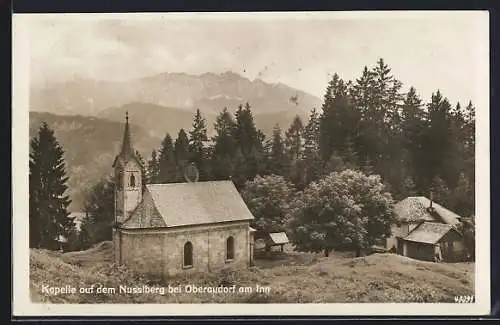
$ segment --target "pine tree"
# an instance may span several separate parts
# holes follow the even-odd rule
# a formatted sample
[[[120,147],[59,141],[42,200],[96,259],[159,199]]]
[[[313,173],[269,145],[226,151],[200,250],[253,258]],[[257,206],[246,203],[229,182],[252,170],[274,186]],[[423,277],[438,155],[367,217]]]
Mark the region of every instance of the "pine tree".
[[[466,217],[470,216],[474,214],[474,196],[472,192],[472,187],[465,173],[461,172],[455,188],[452,190],[450,202],[450,209],[460,215]]]
[[[269,152],[268,171],[270,174],[279,175],[283,176],[287,174],[288,160],[285,151],[285,146],[282,137],[281,130],[279,125],[275,125],[273,129],[273,135],[270,141],[269,146]]]
[[[206,120],[203,118],[199,109],[197,109],[194,119],[192,129],[190,132],[189,146],[190,156],[191,157],[190,161],[194,163],[198,169],[200,174],[200,180],[204,181],[208,179],[208,169],[206,164],[207,156],[206,145],[208,141],[207,131],[206,124]]]
[[[334,151],[340,151],[345,141],[346,137],[350,135],[354,136],[357,131],[357,124],[359,119],[356,112],[350,104],[348,97],[346,85],[342,79],[335,73],[327,88],[320,118],[319,137],[319,143],[320,153],[323,161],[327,162]]]
[[[214,144],[213,153],[211,157],[211,167],[213,180],[225,180],[230,178],[233,173],[234,168],[237,145],[234,135],[236,124],[226,107],[217,117],[214,126],[216,134],[212,139]]]
[[[427,129],[425,142],[423,146],[426,158],[425,166],[428,172],[427,179],[431,179],[437,176],[441,177],[447,184],[452,184],[458,179],[459,173],[455,159],[455,155],[457,142],[454,141],[453,124],[451,112],[451,106],[448,100],[442,97],[441,93],[438,91],[431,96],[431,101],[428,105],[429,125]]]
[[[236,124],[234,136],[243,156],[245,159],[244,166],[241,166],[245,172],[246,180],[252,180],[255,176],[264,172],[265,164],[264,165],[265,150],[263,142],[264,138],[264,134],[256,128],[250,105],[246,102],[245,107],[239,106],[235,114],[236,120]]]
[[[444,180],[438,176],[435,176],[432,181],[431,183],[430,192],[433,200],[440,204],[444,206],[449,206],[450,194],[449,188]]]
[[[66,184],[68,180],[66,176],[64,157],[64,150],[55,137],[52,129],[44,122],[39,129],[38,136],[31,139],[31,148],[29,166],[29,224],[30,232],[29,245],[33,248],[42,248],[54,250],[58,248],[58,240],[62,237],[68,238],[73,230],[74,226],[72,219],[68,218],[69,214],[67,209],[71,201],[66,193],[68,188]]]
[[[475,112],[475,108],[471,101],[465,108],[464,119],[465,123],[464,127],[466,141],[464,142],[465,162],[465,169],[467,177],[472,185],[472,188],[474,192],[475,172],[475,125],[476,121]]]
[[[422,102],[417,93],[415,88],[411,87],[405,98],[402,109],[402,120],[401,124],[402,132],[402,150],[406,151],[409,162],[408,163],[412,172],[408,177],[412,178],[416,181],[414,185],[418,191],[422,191],[427,187],[425,180],[427,176],[428,178],[426,165],[427,161],[426,152],[424,147],[425,143],[425,136],[428,127],[428,123],[426,113],[422,108]]]
[[[158,183],[159,167],[159,163],[157,155],[156,150],[153,150],[151,154],[151,158],[148,163],[148,177],[149,183],[153,184]]]
[[[358,161],[357,152],[355,151],[354,144],[350,136],[347,136],[343,145],[341,149],[341,156],[346,165],[346,168],[353,169],[357,169],[358,167]]]
[[[304,140],[303,136],[304,128],[301,118],[297,115],[293,120],[289,128],[285,134],[285,144],[287,155],[290,161],[294,162],[300,159],[303,151]]]
[[[319,115],[315,109],[312,109],[309,116],[308,122],[304,129],[304,148],[298,169],[301,176],[299,181],[295,183],[298,189],[302,189],[311,182],[318,180],[322,172],[322,168],[323,168],[319,149],[320,127],[320,122]]]
[[[176,161],[177,171],[177,182],[185,182],[184,175],[184,169],[187,165],[189,161],[190,156],[189,151],[189,140],[186,133],[184,129],[180,129],[174,145],[174,152]]]
[[[112,179],[102,179],[95,185],[92,188],[86,196],[85,207],[86,216],[81,225],[81,232],[87,235],[83,242],[83,248],[87,248],[99,242],[112,240],[112,230],[114,219],[114,189],[115,181]]]
[[[161,148],[159,151],[158,164],[158,168],[157,183],[167,183],[176,182],[179,177],[175,157],[174,150],[174,146],[172,138],[168,132],[164,138],[161,144]]]

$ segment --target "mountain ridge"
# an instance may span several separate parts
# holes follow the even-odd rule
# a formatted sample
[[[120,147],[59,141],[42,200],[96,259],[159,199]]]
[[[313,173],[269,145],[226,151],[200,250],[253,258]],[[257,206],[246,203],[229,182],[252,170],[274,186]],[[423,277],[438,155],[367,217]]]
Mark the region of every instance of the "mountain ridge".
[[[30,88],[30,111],[45,111],[61,115],[97,115],[102,111],[111,107],[117,107],[131,103],[136,102],[190,110],[199,109],[204,113],[217,113],[225,107],[235,110],[238,105],[248,102],[252,105],[254,114],[267,113],[281,111],[292,111],[300,116],[308,112],[314,107],[318,108],[321,104],[321,99],[301,90],[296,89],[281,83],[268,83],[259,78],[252,80],[231,71],[227,71],[219,74],[211,72],[194,75],[185,73],[169,72],[123,81],[106,81],[83,78],[78,78],[64,82],[56,82],[42,86],[34,86]]]

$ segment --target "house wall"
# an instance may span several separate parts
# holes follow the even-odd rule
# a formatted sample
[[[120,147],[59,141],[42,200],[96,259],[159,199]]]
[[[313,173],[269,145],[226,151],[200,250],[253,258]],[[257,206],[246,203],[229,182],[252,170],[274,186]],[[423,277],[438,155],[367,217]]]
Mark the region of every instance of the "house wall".
[[[386,248],[390,250],[394,247],[395,251],[401,251],[401,249],[398,245],[398,241],[396,237],[403,237],[407,236],[410,232],[418,226],[418,223],[404,223],[399,226],[398,227],[395,223],[391,227],[391,235],[390,237],[386,239]]]
[[[405,256],[416,259],[427,261],[434,261],[434,246],[433,244],[429,244],[414,242],[405,241],[405,243],[407,247],[407,251]]]
[[[133,231],[121,229],[122,237],[122,263],[140,273],[164,277],[189,272],[208,272],[227,267],[247,268],[250,263],[250,238],[248,222],[239,222],[206,226],[182,227],[158,230],[137,230]],[[188,240],[193,244],[193,266],[189,268],[183,268],[184,246]],[[234,259],[226,262],[226,241],[229,236],[234,236]]]

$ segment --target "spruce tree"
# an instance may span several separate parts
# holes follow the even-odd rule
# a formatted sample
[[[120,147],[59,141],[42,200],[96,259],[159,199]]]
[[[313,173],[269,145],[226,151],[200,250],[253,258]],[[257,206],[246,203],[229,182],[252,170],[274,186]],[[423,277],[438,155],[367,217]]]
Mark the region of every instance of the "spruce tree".
[[[440,204],[444,206],[449,206],[450,198],[450,194],[451,194],[448,187],[446,183],[441,177],[437,176],[435,176],[431,182],[430,191],[433,200]]]
[[[177,181],[179,177],[178,175],[177,166],[174,153],[174,145],[171,136],[167,133],[162,141],[161,148],[159,152],[158,163],[158,170],[157,183],[169,183]]]
[[[249,103],[246,103],[244,107],[240,105],[237,110],[235,115],[236,119],[236,124],[234,136],[245,160],[244,165],[240,167],[245,170],[245,176],[247,180],[251,180],[257,175],[263,173],[265,166],[264,161],[265,153],[263,141],[264,139],[264,134],[256,128],[252,112]]]
[[[149,183],[154,184],[158,182],[159,167],[159,163],[157,155],[156,150],[153,150],[151,154],[151,158],[148,162],[148,177]]]
[[[197,109],[194,119],[192,129],[190,132],[189,146],[190,156],[190,161],[194,163],[198,169],[200,174],[200,180],[204,181],[208,179],[208,167],[206,163],[207,158],[207,154],[206,145],[208,141],[206,122],[204,118],[203,118],[199,109]]]
[[[93,186],[86,197],[85,206],[86,217],[84,219],[81,226],[81,233],[87,235],[82,240],[83,248],[87,248],[99,242],[112,240],[112,230],[114,219],[114,191],[115,181],[111,178],[109,179],[103,179]]]
[[[225,180],[230,178],[233,173],[234,168],[237,145],[234,135],[236,124],[226,107],[217,117],[214,126],[216,134],[212,139],[214,144],[213,153],[211,157],[211,167],[213,180]]]
[[[273,134],[269,144],[269,151],[268,172],[271,174],[285,176],[287,173],[288,164],[288,160],[285,151],[285,146],[282,137],[281,130],[279,125],[275,125],[273,129]]]
[[[415,180],[415,190],[422,191],[426,188],[427,166],[426,168],[427,159],[424,145],[425,135],[427,131],[428,125],[426,113],[422,107],[422,101],[419,97],[414,87],[411,87],[407,94],[402,107],[402,120],[401,124],[402,132],[402,150],[406,151],[407,155],[412,172],[412,174],[406,176]]]
[[[184,175],[184,169],[187,165],[189,161],[189,140],[186,133],[183,128],[179,130],[174,146],[174,151],[177,169],[177,182],[185,182]]]
[[[308,121],[304,129],[304,148],[300,162],[297,169],[300,176],[298,181],[294,183],[298,189],[302,189],[311,182],[318,180],[322,172],[322,163],[319,148],[320,126],[320,122],[319,115],[314,107],[310,113]]]
[[[432,180],[436,176],[440,177],[448,184],[453,184],[458,179],[459,173],[456,167],[454,160],[457,142],[454,140],[452,115],[451,114],[452,109],[448,100],[442,96],[441,92],[437,91],[431,98],[431,102],[428,104],[429,124],[426,134],[425,144],[423,146],[425,153],[427,159],[425,163],[428,173],[427,177]]]
[[[304,128],[301,118],[297,115],[293,120],[290,126],[285,134],[285,144],[287,155],[290,161],[294,162],[300,159],[303,151],[304,140],[303,136]]]
[[[71,201],[68,195],[66,194],[68,177],[66,176],[64,156],[64,150],[57,140],[49,126],[44,122],[39,129],[38,136],[31,139],[31,148],[29,166],[29,237],[30,247],[35,248],[42,248],[54,250],[58,248],[58,241],[63,237],[68,238],[74,227],[73,221],[69,217],[68,208]]]

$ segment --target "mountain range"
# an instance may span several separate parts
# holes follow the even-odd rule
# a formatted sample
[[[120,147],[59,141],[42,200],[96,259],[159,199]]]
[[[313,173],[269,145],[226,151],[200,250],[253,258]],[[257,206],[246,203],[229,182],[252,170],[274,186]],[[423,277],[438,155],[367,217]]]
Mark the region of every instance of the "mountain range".
[[[280,83],[268,83],[258,79],[252,81],[233,72],[226,72],[221,74],[205,73],[197,76],[183,73],[165,73],[143,78],[117,82],[80,79],[34,87],[30,88],[30,137],[34,136],[41,122],[45,120],[55,132],[56,137],[65,149],[70,191],[73,200],[71,211],[82,210],[85,192],[102,177],[110,172],[113,158],[118,151],[122,135],[125,112],[129,113],[135,148],[140,151],[144,158],[148,159],[152,150],[159,147],[163,137],[169,132],[174,139],[180,128],[190,131],[196,109],[200,110],[207,123],[209,134],[213,133],[213,124],[217,114],[225,107],[231,112],[235,112],[238,106],[247,103],[251,105],[257,127],[269,136],[275,124],[285,130],[296,115],[305,119],[312,108],[320,108],[322,101],[314,96]]]

